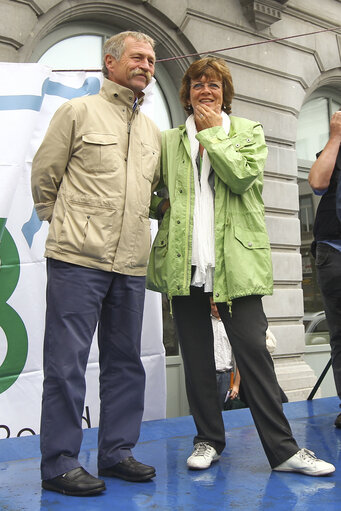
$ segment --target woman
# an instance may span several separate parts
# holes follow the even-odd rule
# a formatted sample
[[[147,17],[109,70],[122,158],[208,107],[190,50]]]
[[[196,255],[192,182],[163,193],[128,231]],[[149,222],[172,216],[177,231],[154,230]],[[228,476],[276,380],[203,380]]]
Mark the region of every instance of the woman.
[[[230,72],[224,61],[216,58],[204,58],[193,63],[183,77],[180,96],[184,108],[190,114],[185,125],[163,133],[162,176],[161,186],[168,188],[169,200],[153,197],[153,206],[166,213],[153,245],[147,277],[147,287],[167,294],[170,299],[184,362],[187,396],[197,430],[194,440],[194,451],[187,461],[189,469],[205,469],[218,459],[225,446],[225,432],[217,394],[212,329],[210,315],[210,296],[213,295],[233,350],[243,383],[246,397],[268,460],[273,470],[298,471],[311,475],[322,475],[335,471],[334,466],[318,459],[309,451],[298,448],[282,410],[280,393],[272,361],[265,344],[267,321],[263,311],[261,297],[272,293],[273,285],[270,246],[264,220],[264,207],[262,199],[263,171],[267,153],[262,126],[258,123],[229,115],[234,91]]]

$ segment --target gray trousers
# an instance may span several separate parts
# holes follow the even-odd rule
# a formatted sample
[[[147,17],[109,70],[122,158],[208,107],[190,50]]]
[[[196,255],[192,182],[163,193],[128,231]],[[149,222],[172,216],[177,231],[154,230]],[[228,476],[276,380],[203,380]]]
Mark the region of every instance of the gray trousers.
[[[272,360],[265,343],[267,324],[260,296],[249,296],[233,300],[231,316],[226,303],[217,303],[220,316],[224,324],[240,373],[245,395],[266,455],[272,468],[280,464],[300,450],[292,435],[291,429],[282,409],[281,396]],[[209,294],[203,292],[202,288],[191,287],[191,295],[173,297],[173,312],[184,362],[187,395],[191,412],[197,428],[197,434],[194,439],[194,443],[206,441],[220,453],[225,448],[225,431],[218,397],[214,356],[213,333],[210,315]]]
[[[47,260],[47,304],[44,346],[44,378],[40,435],[42,459],[41,464],[42,479],[49,479],[80,466],[78,458],[82,440],[82,417],[85,395],[85,372],[92,339],[98,324],[98,334],[100,377],[100,413],[98,437],[98,468],[106,468],[131,455],[131,450],[138,440],[144,406],[145,373],[140,356],[140,345],[145,289],[145,277],[135,277],[83,267],[52,259]]]
[[[341,252],[337,250],[325,243],[317,243],[316,258],[317,279],[322,294],[326,316],[330,333],[331,357],[335,384],[338,396],[341,400]]]

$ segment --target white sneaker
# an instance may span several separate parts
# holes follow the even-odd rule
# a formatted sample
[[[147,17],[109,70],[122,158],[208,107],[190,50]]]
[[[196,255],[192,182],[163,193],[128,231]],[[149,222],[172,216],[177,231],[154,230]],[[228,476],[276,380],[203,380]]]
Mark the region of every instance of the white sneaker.
[[[305,448],[301,449],[294,455],[284,462],[273,469],[274,471],[293,472],[298,472],[302,473],[306,475],[315,476],[321,476],[329,474],[335,472],[335,467],[331,464],[319,459],[317,459],[314,453]]]
[[[194,450],[191,456],[187,460],[187,464],[188,468],[195,470],[205,469],[210,467],[211,463],[216,461],[221,457],[217,453],[215,449],[206,442],[199,442],[194,445]]]

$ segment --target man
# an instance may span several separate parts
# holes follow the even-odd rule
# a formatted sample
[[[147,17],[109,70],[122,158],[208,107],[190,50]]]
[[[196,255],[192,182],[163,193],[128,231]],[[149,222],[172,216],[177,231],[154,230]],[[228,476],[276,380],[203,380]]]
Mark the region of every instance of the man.
[[[314,241],[312,245],[312,252],[316,257],[316,266],[318,283],[322,294],[327,320],[330,332],[331,356],[335,384],[338,395],[341,400],[341,224],[337,217],[336,210],[336,194],[337,182],[341,177],[341,110],[332,115],[330,126],[330,137],[324,149],[318,156],[309,173],[309,183],[315,192],[322,195],[317,211],[314,227]],[[341,413],[335,419],[335,426],[341,429]]]
[[[232,400],[236,399],[238,397],[240,382],[240,374],[235,362],[230,343],[226,333],[225,328],[219,314],[218,308],[212,297],[210,297],[211,313],[211,319],[213,332],[214,346],[214,351],[217,385],[218,393],[221,410],[224,410],[227,399]]]
[[[131,450],[138,440],[144,405],[145,374],[140,357],[140,344],[145,288],[145,275],[150,246],[149,208],[151,195],[159,179],[160,133],[156,126],[139,110],[144,96],[142,91],[152,79],[155,64],[154,41],[144,33],[124,32],[110,38],[104,45],[103,85],[98,95],[73,99],[61,106],[54,116],[42,144],[34,158],[32,170],[32,192],[39,219],[50,221],[50,227],[46,243],[47,271],[47,305],[44,347],[44,381],[41,422],[42,488],[71,495],[86,495],[100,493],[106,488],[104,482],[92,476],[81,467],[78,458],[82,437],[81,419],[85,394],[85,372],[92,338],[98,324],[101,405],[98,438],[98,475],[116,477],[131,481],[145,481],[155,476],[155,468],[138,462],[132,457]]]

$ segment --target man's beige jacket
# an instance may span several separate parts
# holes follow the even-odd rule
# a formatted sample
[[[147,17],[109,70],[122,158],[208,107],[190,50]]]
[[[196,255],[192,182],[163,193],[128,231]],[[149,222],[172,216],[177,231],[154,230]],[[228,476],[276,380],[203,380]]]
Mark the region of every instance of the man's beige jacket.
[[[32,194],[39,219],[49,221],[50,225],[46,245],[45,256],[83,266],[135,276],[145,275],[150,248],[150,232],[149,211],[151,194],[159,181],[160,141],[160,132],[154,123],[140,111],[139,105],[133,110],[134,96],[132,91],[105,78],[103,85],[98,95],[76,98],[63,104],[54,115],[44,139],[33,160],[32,173]]]

